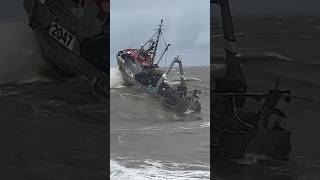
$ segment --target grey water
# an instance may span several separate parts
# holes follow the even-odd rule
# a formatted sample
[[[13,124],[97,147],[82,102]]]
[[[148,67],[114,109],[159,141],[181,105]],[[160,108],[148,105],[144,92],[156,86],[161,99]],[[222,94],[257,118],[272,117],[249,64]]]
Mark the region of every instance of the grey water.
[[[203,92],[199,95],[202,106],[202,111],[198,114],[191,112],[177,114],[168,109],[157,99],[141,92],[133,87],[128,87],[124,85],[121,78],[121,74],[116,68],[111,70],[111,76],[110,113],[111,117],[110,122],[110,133],[111,179],[176,179],[180,180],[185,179],[209,179],[210,173],[210,86],[210,74],[209,67],[185,67],[185,76],[189,89],[198,88]],[[168,79],[168,84],[175,85],[178,81],[177,75],[178,71],[174,69]]]
[[[320,125],[319,119],[320,115],[320,55],[319,51],[320,29],[320,17],[315,15],[305,16],[293,16],[243,17],[234,17],[235,30],[237,35],[237,45],[239,50],[242,63],[248,83],[249,92],[265,92],[274,87],[277,75],[280,77],[280,89],[292,89],[292,95],[298,97],[303,97],[303,99],[293,98],[289,105],[285,107],[287,118],[287,126],[292,132],[292,150],[288,161],[277,161],[262,155],[248,154],[243,159],[230,161],[214,162],[213,169],[217,179],[226,180],[252,180],[256,179],[269,180],[315,180],[319,179],[320,173],[320,146],[317,139],[320,135],[319,129]],[[213,54],[217,56],[223,55],[222,38],[218,36],[221,33],[217,29],[213,40]],[[219,61],[215,69],[219,69]]]
[[[57,74],[43,59],[34,34],[25,21],[8,21],[0,23],[1,40],[0,46],[0,157],[1,177],[5,179],[75,179],[102,179],[107,178],[108,138],[108,122],[109,113],[108,100],[102,100],[93,94],[93,87],[87,80],[79,78],[62,80],[57,78]]]
[[[106,172],[105,166],[107,129],[108,104],[93,95],[91,85],[84,81],[60,81],[53,78],[42,58],[32,33],[24,23],[16,22],[6,24],[1,30],[3,37],[0,46],[0,109],[1,131],[1,163],[5,165],[3,171],[19,179],[36,177],[41,178],[84,177],[99,178],[104,176]],[[176,114],[167,110],[155,99],[123,85],[116,71],[111,70],[111,140],[111,178],[119,179],[209,179],[209,126],[209,86],[209,67],[186,68],[186,75],[192,87],[198,87],[202,90],[201,99],[203,110],[199,115],[189,112],[182,114]],[[316,16],[304,17],[274,17],[236,18],[234,22],[238,36],[238,46],[243,58],[243,64],[250,92],[264,92],[273,87],[276,76],[280,76],[280,88],[291,89],[294,96],[299,96],[315,100],[320,100],[320,84],[319,73],[320,67],[318,43],[320,39],[320,18]],[[213,168],[218,179],[226,180],[241,179],[245,180],[258,179],[317,180],[320,175],[320,148],[317,138],[320,134],[319,130],[320,104],[316,101],[293,99],[286,111],[288,118],[287,126],[292,132],[292,150],[289,161],[276,161],[264,156],[251,154],[240,160],[216,162]],[[219,47],[219,35],[216,35],[214,53],[222,55],[222,47]],[[99,171],[86,171],[93,162],[97,165]],[[40,175],[35,172],[45,172]],[[71,142],[72,146],[65,146]],[[13,171],[22,173],[9,173]],[[52,149],[47,147],[57,147]]]

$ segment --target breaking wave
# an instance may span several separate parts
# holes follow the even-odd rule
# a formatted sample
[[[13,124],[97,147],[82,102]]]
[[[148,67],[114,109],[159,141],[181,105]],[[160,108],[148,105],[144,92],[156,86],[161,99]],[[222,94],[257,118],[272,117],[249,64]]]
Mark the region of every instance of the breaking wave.
[[[124,87],[124,82],[122,78],[121,72],[116,68],[111,68],[110,71],[110,88],[119,88]]]
[[[271,158],[265,155],[260,155],[252,153],[246,153],[243,158],[239,159],[234,159],[233,161],[239,164],[248,165],[253,164],[257,164],[259,160],[266,160],[271,159]]]
[[[252,52],[250,53],[239,53],[237,56],[242,60],[262,60],[266,59],[267,60],[271,59],[287,61],[292,61],[293,59],[289,57],[283,55],[279,53],[273,52],[256,52],[252,53]]]
[[[148,180],[152,179],[163,180],[199,180],[210,179],[210,172],[209,167],[202,165],[181,164],[170,162],[163,162],[148,160],[144,160],[142,164],[137,168],[128,168],[121,165],[117,162],[113,160],[110,161],[111,168],[111,172],[110,179],[113,180],[128,180],[126,179],[135,180]]]
[[[0,44],[0,83],[10,83],[15,84],[36,82],[39,81],[48,81],[49,79],[41,75],[40,70],[46,65],[41,55],[40,50],[37,44],[36,39],[31,29],[29,29],[27,24],[20,22],[1,22],[2,27],[0,31],[2,38]]]
[[[165,80],[165,82],[171,85],[173,85],[180,84],[180,80],[181,82],[180,78],[169,78]],[[197,81],[202,81],[201,79],[194,77],[184,77],[184,79],[186,82]]]
[[[262,51],[258,51],[260,52],[241,52],[237,54],[237,57],[241,59],[240,60],[241,62],[248,61],[261,61],[261,60],[265,61],[269,61],[276,60],[289,62],[293,61],[293,59],[282,54],[274,52]],[[214,62],[217,63],[224,63],[225,61],[225,55],[218,55],[214,57]]]

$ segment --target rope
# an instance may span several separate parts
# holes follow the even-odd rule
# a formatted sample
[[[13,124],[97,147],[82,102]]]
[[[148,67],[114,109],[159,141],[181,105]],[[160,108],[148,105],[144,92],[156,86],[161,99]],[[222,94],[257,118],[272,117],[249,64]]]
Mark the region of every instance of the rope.
[[[232,96],[233,104],[233,106],[234,114],[237,120],[241,123],[251,128],[254,128],[254,126],[241,120],[237,113],[237,110],[235,100],[235,96]]]
[[[166,52],[165,65],[165,69],[167,69],[167,54],[169,53]]]
[[[165,46],[166,48],[167,44],[165,40],[162,32],[161,31],[161,36],[163,41],[164,41]]]

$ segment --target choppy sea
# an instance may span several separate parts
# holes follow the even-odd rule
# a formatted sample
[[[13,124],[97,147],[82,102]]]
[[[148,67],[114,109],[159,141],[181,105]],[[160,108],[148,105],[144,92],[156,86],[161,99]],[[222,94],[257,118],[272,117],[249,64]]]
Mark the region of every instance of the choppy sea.
[[[209,94],[210,86],[209,67],[185,67],[185,76],[187,84],[190,89],[197,88],[203,92],[199,95],[202,106],[202,111],[197,114],[192,112],[176,113],[168,109],[157,99],[141,92],[134,88],[125,86],[121,78],[121,74],[116,68],[111,70],[111,93],[110,97],[111,109],[111,117],[110,126],[111,140],[110,144],[111,148],[111,179],[160,179],[174,179],[178,180],[197,179],[209,179],[210,173],[210,130],[210,107]],[[177,69],[173,69],[167,80],[169,84],[174,85],[179,81]]]
[[[242,159],[238,160],[214,162],[214,170],[217,179],[226,180],[253,180],[257,179],[266,180],[317,180],[320,176],[320,146],[317,140],[320,135],[319,129],[320,125],[319,119],[320,117],[320,55],[319,51],[320,29],[320,16],[293,16],[245,17],[240,17],[234,16],[233,22],[234,22],[237,39],[237,46],[240,53],[240,58],[248,83],[249,92],[265,92],[274,87],[277,76],[280,76],[280,89],[291,89],[293,98],[289,105],[284,109],[287,116],[286,126],[292,133],[291,144],[292,142],[292,149],[289,161],[276,161],[262,155],[252,154],[248,154]],[[221,34],[221,25],[219,28],[219,22],[215,21],[216,26],[211,41],[213,45],[213,56],[223,56],[223,40]],[[213,66],[214,71],[219,71],[223,68],[223,64],[217,60]]]

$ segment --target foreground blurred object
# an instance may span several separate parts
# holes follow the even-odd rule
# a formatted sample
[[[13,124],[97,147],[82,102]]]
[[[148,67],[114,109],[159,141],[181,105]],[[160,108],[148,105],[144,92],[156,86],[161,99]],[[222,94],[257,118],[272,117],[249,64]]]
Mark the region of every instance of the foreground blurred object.
[[[35,33],[41,48],[42,53],[46,60],[63,76],[68,76],[83,75],[94,81],[104,94],[108,94],[109,78],[109,18],[109,1],[97,1],[71,0],[24,0],[24,6],[29,17],[29,25]]]
[[[211,132],[213,135],[211,139],[213,159],[226,158],[237,159],[243,157],[245,153],[252,153],[269,156],[276,159],[287,159],[291,148],[290,138],[291,132],[285,128],[285,120],[286,116],[279,107],[279,104],[289,103],[291,98],[289,90],[279,90],[279,78],[276,80],[275,87],[265,94],[247,92],[247,83],[241,67],[235,44],[235,37],[228,0],[211,0],[211,4],[219,5],[221,11],[222,27],[225,43],[225,68],[222,73],[212,72],[213,80],[211,90],[212,101],[211,103],[213,120],[211,126]],[[215,57],[213,57],[213,68],[215,61]]]

